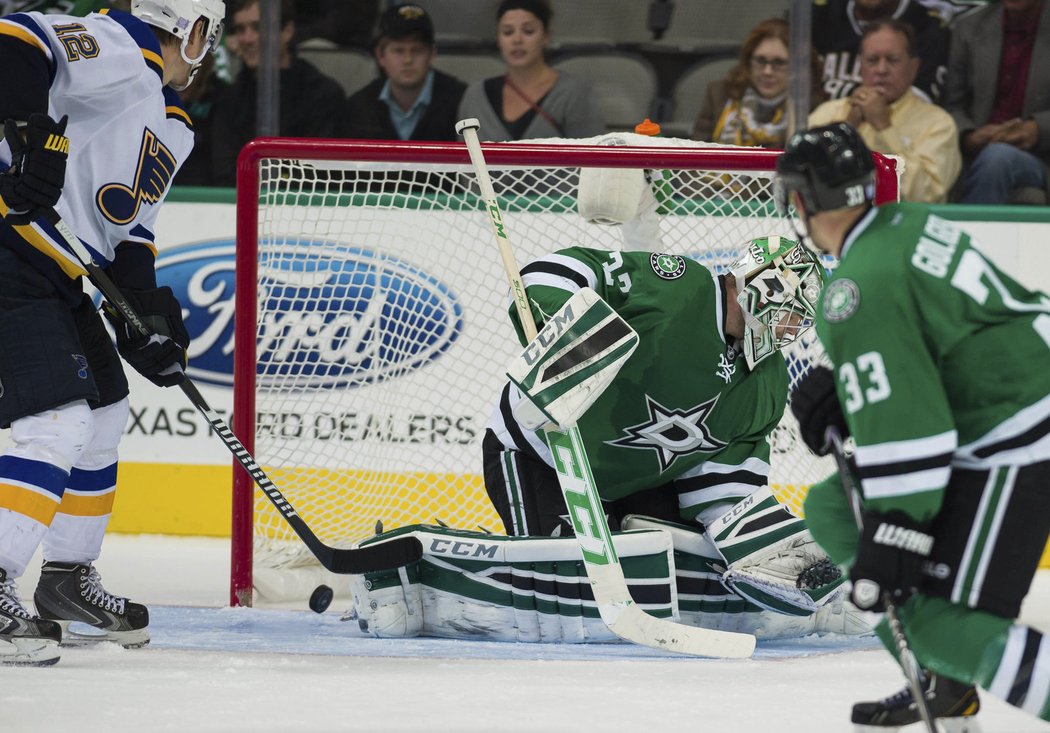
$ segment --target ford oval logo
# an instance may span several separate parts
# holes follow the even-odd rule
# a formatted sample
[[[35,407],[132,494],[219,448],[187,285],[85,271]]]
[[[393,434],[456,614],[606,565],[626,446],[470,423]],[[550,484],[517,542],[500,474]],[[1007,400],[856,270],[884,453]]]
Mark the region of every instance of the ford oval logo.
[[[405,261],[367,248],[299,241],[295,249],[276,255],[261,255],[259,267],[259,298],[265,312],[257,326],[257,372],[260,386],[275,382],[287,383],[288,375],[295,374],[295,389],[329,388],[383,380],[417,369],[444,353],[462,332],[462,308],[448,286]],[[235,243],[227,238],[162,251],[157,260],[158,281],[172,287],[183,306],[191,339],[189,374],[195,380],[226,386],[232,385]]]

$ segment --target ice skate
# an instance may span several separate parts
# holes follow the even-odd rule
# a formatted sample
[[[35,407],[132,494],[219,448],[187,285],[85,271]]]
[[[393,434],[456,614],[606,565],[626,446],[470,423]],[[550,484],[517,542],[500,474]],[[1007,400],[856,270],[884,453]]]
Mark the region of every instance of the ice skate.
[[[103,588],[99,572],[90,564],[44,562],[34,601],[37,611],[42,618],[55,620],[61,626],[63,644],[78,645],[103,641],[113,641],[127,648],[141,647],[149,642],[148,611],[145,606],[111,594]],[[71,626],[74,622],[94,627],[92,632],[80,631]]]
[[[53,665],[58,661],[60,656],[59,645],[61,637],[61,630],[58,624],[52,621],[33,616],[23,607],[15,589],[14,581],[8,579],[5,570],[0,569],[0,665],[42,666]]]
[[[929,674],[923,678],[926,701],[940,733],[981,733],[975,717],[981,707],[976,687],[941,676]],[[909,685],[902,690],[880,701],[858,703],[853,706],[851,718],[857,732],[882,732],[897,731],[903,726],[919,723],[921,719]]]

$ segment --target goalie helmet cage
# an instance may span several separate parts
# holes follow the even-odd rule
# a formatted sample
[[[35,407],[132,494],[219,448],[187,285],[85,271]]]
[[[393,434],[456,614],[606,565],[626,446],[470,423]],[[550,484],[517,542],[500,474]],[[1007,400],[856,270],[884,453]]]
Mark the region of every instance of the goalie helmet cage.
[[[503,528],[486,495],[482,479],[480,441],[512,358],[520,349],[509,322],[506,279],[463,143],[349,141],[269,138],[251,142],[238,161],[233,431],[322,541],[347,547],[376,531],[421,522],[501,532]],[[778,151],[705,145],[693,141],[634,139],[627,145],[599,145],[595,140],[483,145],[519,268],[532,258],[571,244],[620,250],[632,231],[644,233],[653,249],[692,257],[719,271],[730,264],[750,237],[773,234],[795,237],[790,222],[774,212],[770,185]],[[254,590],[273,600],[304,599],[319,582],[333,583],[236,463],[233,474],[231,605],[251,605]],[[586,223],[576,211],[576,197],[581,168],[657,171],[656,195],[637,228]],[[826,459],[814,459],[798,439],[788,410],[774,435],[771,484],[780,497],[798,509],[807,486],[830,471]],[[877,155],[877,202],[895,201],[899,185],[894,160]],[[813,332],[787,352],[792,378],[821,353]]]

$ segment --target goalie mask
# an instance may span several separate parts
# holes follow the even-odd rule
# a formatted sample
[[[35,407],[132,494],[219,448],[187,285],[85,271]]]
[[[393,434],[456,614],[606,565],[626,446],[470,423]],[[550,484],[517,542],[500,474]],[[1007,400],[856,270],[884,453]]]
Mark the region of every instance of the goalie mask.
[[[737,301],[742,310],[744,322],[743,351],[749,368],[792,343],[814,324],[815,307],[824,282],[824,269],[814,255],[796,241],[778,236],[756,238],[748,244],[744,255],[730,268],[737,286]]]
[[[180,40],[180,56],[192,67],[186,85],[171,86],[179,91],[186,89],[193,81],[206,54],[216,50],[222,38],[225,14],[226,10],[224,0],[132,0],[131,11],[133,15],[148,24],[168,32]],[[191,32],[198,18],[205,20],[203,31],[205,42],[204,48],[196,58],[192,58],[187,55],[187,46],[191,39]]]

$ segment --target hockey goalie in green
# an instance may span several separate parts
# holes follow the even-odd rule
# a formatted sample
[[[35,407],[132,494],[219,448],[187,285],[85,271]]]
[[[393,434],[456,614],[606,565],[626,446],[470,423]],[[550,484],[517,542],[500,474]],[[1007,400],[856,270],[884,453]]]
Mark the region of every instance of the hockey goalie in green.
[[[512,318],[526,352],[513,366],[486,432],[483,449],[486,488],[509,537],[418,526],[393,531],[421,533],[424,560],[400,571],[368,574],[355,583],[354,613],[364,629],[378,636],[428,635],[523,641],[588,641],[613,639],[595,612],[549,448],[541,433],[546,421],[578,426],[611,528],[624,531],[614,537],[632,595],[646,612],[700,626],[780,638],[821,631],[860,633],[869,628],[842,600],[841,573],[812,539],[804,523],[777,500],[768,487],[771,433],[784,415],[789,381],[783,350],[811,327],[825,272],[816,258],[792,239],[772,235],[741,243],[738,261],[725,273],[713,272],[698,261],[672,254],[578,248],[562,249],[525,265],[521,276],[538,325],[564,320],[568,335],[598,306],[616,316],[579,346],[596,354],[614,351],[621,333],[637,334],[637,348],[598,387],[566,381],[543,387],[522,377],[545,358],[552,373],[561,368],[556,346],[540,336],[528,345],[512,308]],[[559,409],[566,419],[550,420]]]

